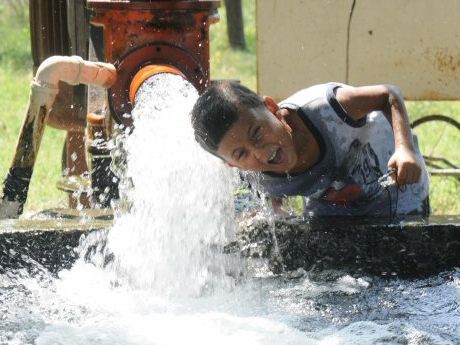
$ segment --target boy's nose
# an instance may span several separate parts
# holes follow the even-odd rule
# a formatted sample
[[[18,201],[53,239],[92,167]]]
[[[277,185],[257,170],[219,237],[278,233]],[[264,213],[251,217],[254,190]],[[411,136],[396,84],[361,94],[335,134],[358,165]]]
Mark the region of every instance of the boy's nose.
[[[262,146],[258,146],[253,148],[253,155],[256,160],[262,163],[266,163],[268,159],[267,158],[267,150]]]

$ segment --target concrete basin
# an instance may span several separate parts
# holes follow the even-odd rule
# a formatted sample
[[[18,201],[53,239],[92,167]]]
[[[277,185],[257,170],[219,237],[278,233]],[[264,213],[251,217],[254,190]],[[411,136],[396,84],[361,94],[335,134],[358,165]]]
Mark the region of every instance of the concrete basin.
[[[227,252],[239,252],[242,256],[252,258],[265,258],[273,272],[278,273],[284,270],[294,270],[301,268],[312,272],[334,269],[344,270],[350,273],[367,274],[391,277],[419,277],[438,273],[445,270],[460,266],[460,216],[434,216],[427,220],[407,220],[394,224],[388,224],[386,220],[338,218],[304,219],[299,218],[281,219],[271,222],[264,220],[253,220],[241,223],[237,235],[237,240],[226,247]],[[73,213],[58,211],[48,211],[32,219],[24,220],[8,220],[0,221],[0,274],[11,268],[34,269],[37,265],[53,272],[70,267],[78,257],[77,248],[83,236],[95,231],[109,231],[112,225],[112,213],[96,212]]]

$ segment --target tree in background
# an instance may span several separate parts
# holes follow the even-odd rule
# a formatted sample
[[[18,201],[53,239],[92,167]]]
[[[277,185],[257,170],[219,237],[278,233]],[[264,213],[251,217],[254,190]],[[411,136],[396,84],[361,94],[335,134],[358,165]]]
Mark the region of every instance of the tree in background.
[[[242,5],[241,0],[225,0],[226,13],[227,21],[227,29],[229,41],[231,47],[237,49],[246,49],[246,45],[244,31],[244,25],[243,18]]]

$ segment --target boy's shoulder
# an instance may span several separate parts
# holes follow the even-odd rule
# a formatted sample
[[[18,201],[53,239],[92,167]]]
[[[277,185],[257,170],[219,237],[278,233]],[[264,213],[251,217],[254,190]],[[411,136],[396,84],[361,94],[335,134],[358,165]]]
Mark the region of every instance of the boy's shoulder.
[[[347,85],[335,82],[329,82],[327,83],[314,85],[298,91],[292,95],[285,99],[280,102],[279,105],[282,108],[289,108],[291,109],[301,107],[309,103],[316,101],[328,101],[328,95],[334,92],[337,87],[346,87]]]

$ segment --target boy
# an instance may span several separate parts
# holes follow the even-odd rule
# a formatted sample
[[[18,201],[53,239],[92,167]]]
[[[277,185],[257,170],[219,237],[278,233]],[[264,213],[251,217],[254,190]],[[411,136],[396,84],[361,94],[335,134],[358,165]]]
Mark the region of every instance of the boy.
[[[293,195],[305,196],[305,211],[307,215],[326,216],[330,215],[379,216],[416,214],[425,216],[429,215],[428,190],[428,175],[416,139],[411,131],[402,95],[396,87],[387,85],[356,87],[335,83],[317,85],[300,91],[278,104],[270,97],[262,98],[244,86],[229,82],[221,82],[213,85],[200,96],[192,112],[192,122],[197,140],[204,149],[221,158],[229,165],[246,171],[260,172],[259,188],[277,201],[282,197]],[[395,185],[384,189],[380,182],[388,172]]]

